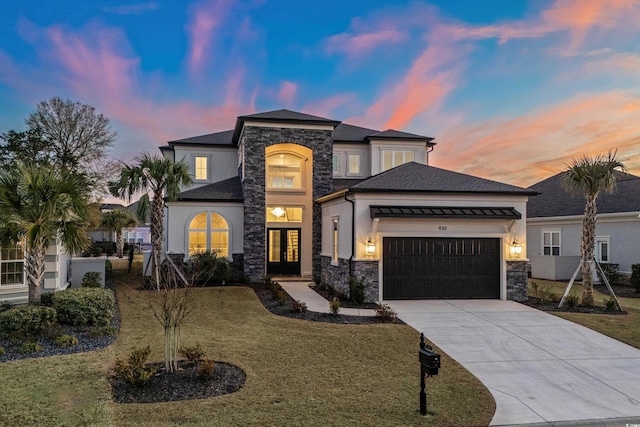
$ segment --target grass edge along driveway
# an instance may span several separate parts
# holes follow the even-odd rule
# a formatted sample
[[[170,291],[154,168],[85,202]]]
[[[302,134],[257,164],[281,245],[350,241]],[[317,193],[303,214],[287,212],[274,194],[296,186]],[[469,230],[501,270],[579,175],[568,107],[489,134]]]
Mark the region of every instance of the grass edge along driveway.
[[[425,425],[488,425],[494,412],[495,404],[489,392],[476,378],[454,361],[443,354],[440,375],[427,379],[428,415],[422,418],[418,411],[419,376],[418,349],[418,333],[406,325],[337,325],[296,320],[273,315],[264,309],[251,289],[243,287],[193,289],[193,312],[183,328],[182,345],[191,345],[198,341],[206,348],[209,357],[237,365],[247,372],[247,383],[238,393],[208,399],[154,404],[116,404],[111,401],[109,386],[105,378],[116,356],[125,357],[133,347],[150,344],[153,351],[149,361],[160,361],[162,357],[162,329],[146,306],[152,293],[132,290],[130,280],[119,280],[117,296],[122,315],[120,336],[111,347],[95,352],[47,358],[39,358],[0,364],[0,425],[221,425],[292,426],[361,425],[402,426]]]

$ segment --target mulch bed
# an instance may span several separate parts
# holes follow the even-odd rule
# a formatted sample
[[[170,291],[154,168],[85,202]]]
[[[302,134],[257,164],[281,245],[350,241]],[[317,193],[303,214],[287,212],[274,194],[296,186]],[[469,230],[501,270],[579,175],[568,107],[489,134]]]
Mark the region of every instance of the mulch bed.
[[[579,313],[596,314],[619,315],[624,315],[629,314],[625,311],[613,310],[607,310],[606,307],[598,306],[590,307],[579,305],[572,308],[567,307],[566,303],[562,308],[558,308],[559,301],[543,301],[541,304],[537,298],[529,297],[528,301],[522,301],[521,303],[540,310],[548,312],[560,312]]]
[[[307,311],[301,313],[292,311],[292,304],[294,300],[287,294],[287,299],[285,304],[281,304],[273,298],[272,292],[263,284],[246,285],[253,289],[265,308],[274,314],[286,317],[310,321],[331,323],[338,324],[379,324],[386,323],[405,324],[401,320],[387,321],[377,317],[363,316],[354,316],[338,314],[322,313]],[[327,301],[327,310],[330,304]]]
[[[163,363],[150,365],[160,368],[144,386],[138,387],[131,386],[117,377],[110,377],[109,381],[111,385],[113,400],[118,403],[151,403],[200,399],[218,396],[235,392],[242,388],[246,379],[245,371],[236,366],[221,362],[215,363],[213,380],[208,381],[201,381],[196,378],[197,369],[194,364],[184,361],[178,361],[179,370],[175,372],[165,372]]]
[[[350,308],[371,309],[375,309],[378,305],[375,303],[368,303],[358,304],[354,302],[344,298],[340,298],[340,296],[335,294],[332,290],[316,285],[314,285],[309,287],[328,301],[332,300],[334,298],[338,298],[340,301],[341,307]]]

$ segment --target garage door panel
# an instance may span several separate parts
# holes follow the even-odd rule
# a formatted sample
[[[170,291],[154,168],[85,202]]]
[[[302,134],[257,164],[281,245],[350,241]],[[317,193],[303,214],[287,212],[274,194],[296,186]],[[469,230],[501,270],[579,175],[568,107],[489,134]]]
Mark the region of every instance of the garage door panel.
[[[462,298],[500,298],[500,239],[450,238],[394,238],[384,237],[383,242],[383,299]]]

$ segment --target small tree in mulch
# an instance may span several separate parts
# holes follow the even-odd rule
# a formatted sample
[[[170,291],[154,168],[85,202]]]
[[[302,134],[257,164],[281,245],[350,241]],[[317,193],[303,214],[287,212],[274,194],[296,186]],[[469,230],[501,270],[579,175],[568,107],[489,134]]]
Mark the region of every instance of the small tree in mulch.
[[[187,281],[184,275],[168,256],[162,270],[163,276],[159,282],[159,294],[154,292],[150,297],[149,305],[155,317],[163,327],[164,332],[165,371],[174,373],[178,368],[178,359],[180,343],[181,328],[185,318],[192,312],[190,294],[191,282]]]

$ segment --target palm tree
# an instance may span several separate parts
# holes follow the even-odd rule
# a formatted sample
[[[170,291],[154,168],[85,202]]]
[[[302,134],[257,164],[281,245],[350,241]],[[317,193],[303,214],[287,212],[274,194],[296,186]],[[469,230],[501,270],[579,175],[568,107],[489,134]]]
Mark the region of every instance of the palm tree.
[[[612,193],[615,189],[617,180],[621,172],[626,170],[625,166],[616,158],[616,152],[610,152],[606,155],[600,155],[593,157],[583,156],[573,160],[568,164],[564,177],[564,184],[569,190],[580,193],[585,197],[585,207],[582,225],[581,252],[581,270],[583,290],[582,297],[582,305],[589,306],[594,306],[593,290],[592,267],[594,256],[597,210],[597,197],[602,192]]]
[[[72,254],[87,248],[90,242],[85,229],[87,210],[87,204],[81,178],[76,175],[66,175],[49,165],[39,165],[19,163],[16,168],[0,171],[0,242],[3,247],[19,245],[23,247],[25,254],[25,271],[30,303],[39,303],[43,276],[45,271],[45,255],[50,243],[59,242],[67,252]]]
[[[131,228],[137,226],[137,220],[129,211],[121,209],[117,209],[112,211],[104,213],[102,217],[102,226],[103,226],[116,233],[116,252],[117,257],[122,258],[123,256],[123,248],[124,244],[123,233],[123,228]]]
[[[159,272],[157,268],[158,257],[162,249],[165,199],[169,201],[175,201],[179,195],[181,187],[191,185],[192,181],[187,164],[183,161],[177,162],[155,155],[145,153],[135,159],[132,165],[124,164],[118,180],[110,183],[109,188],[113,195],[130,201],[132,197],[140,192],[146,192],[139,200],[137,215],[141,219],[146,218],[150,208],[151,214],[150,228],[152,252],[151,265],[158,289],[160,285]]]

